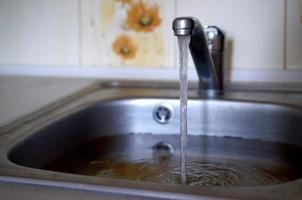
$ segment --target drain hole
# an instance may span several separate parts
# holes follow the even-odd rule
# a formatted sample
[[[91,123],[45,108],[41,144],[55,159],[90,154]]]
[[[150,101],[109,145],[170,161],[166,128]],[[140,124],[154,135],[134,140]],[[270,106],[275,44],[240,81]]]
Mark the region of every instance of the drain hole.
[[[155,107],[153,112],[153,116],[156,122],[160,123],[161,124],[165,124],[172,120],[173,114],[173,110],[171,106],[167,105],[160,105],[156,107]]]
[[[175,149],[173,145],[169,143],[165,142],[159,142],[153,146],[153,156],[158,159],[159,159],[160,163],[162,161],[166,161],[172,157],[175,151]]]
[[[156,151],[161,152],[165,152],[173,154],[174,152],[174,146],[171,144],[167,142],[159,142],[153,146],[153,150]]]

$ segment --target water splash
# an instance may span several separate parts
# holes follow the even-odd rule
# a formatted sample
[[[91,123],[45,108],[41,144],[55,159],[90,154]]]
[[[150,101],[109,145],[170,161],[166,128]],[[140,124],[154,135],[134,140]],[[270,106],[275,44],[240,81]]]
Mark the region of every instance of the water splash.
[[[187,180],[186,179],[186,162],[187,140],[187,96],[188,80],[187,76],[188,60],[188,49],[190,41],[190,36],[178,36],[179,58],[179,68],[180,90],[180,123],[181,145],[181,182],[182,184],[186,184]]]

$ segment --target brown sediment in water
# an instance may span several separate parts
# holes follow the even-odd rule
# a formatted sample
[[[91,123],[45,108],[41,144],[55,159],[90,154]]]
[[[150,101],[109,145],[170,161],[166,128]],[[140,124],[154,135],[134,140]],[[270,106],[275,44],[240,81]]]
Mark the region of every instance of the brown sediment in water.
[[[298,157],[302,152],[302,148],[297,146],[263,141],[231,138],[189,136],[187,158],[187,184],[198,186],[248,186],[271,185],[294,180],[302,177],[302,159]],[[118,135],[120,136],[102,137],[82,145],[75,149],[62,155],[44,167],[44,169],[63,172],[116,179],[135,180],[160,183],[175,184],[181,183],[180,168],[179,139],[174,135]],[[152,146],[161,141],[165,141],[171,144],[176,148],[174,154],[163,154],[156,152]],[[135,141],[146,141],[143,143],[139,143]],[[201,145],[206,143],[206,147]]]

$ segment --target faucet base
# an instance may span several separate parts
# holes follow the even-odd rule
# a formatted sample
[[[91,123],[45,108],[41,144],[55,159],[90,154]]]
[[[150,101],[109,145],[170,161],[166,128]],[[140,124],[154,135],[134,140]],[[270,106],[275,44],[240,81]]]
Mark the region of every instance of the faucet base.
[[[199,90],[198,94],[201,96],[203,96],[209,98],[216,98],[221,96],[225,93],[221,90],[209,89],[205,90]]]

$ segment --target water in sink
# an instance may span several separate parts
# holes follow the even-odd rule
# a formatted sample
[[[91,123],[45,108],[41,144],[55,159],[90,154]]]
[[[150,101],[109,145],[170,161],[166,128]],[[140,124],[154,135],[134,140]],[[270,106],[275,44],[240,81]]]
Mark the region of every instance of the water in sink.
[[[188,136],[187,165],[187,184],[191,185],[206,186],[254,186],[275,184],[290,181],[298,178],[302,176],[301,168],[302,162],[298,159],[302,152],[302,148],[297,146],[263,141],[224,137],[192,136]],[[181,183],[180,158],[180,143],[178,135],[171,135],[131,134],[129,135],[121,135],[101,137],[78,147],[71,151],[63,154],[55,160],[45,166],[44,169],[55,171],[117,179],[135,180],[162,183],[177,184]],[[169,146],[166,148],[157,148],[156,144],[163,141]]]

